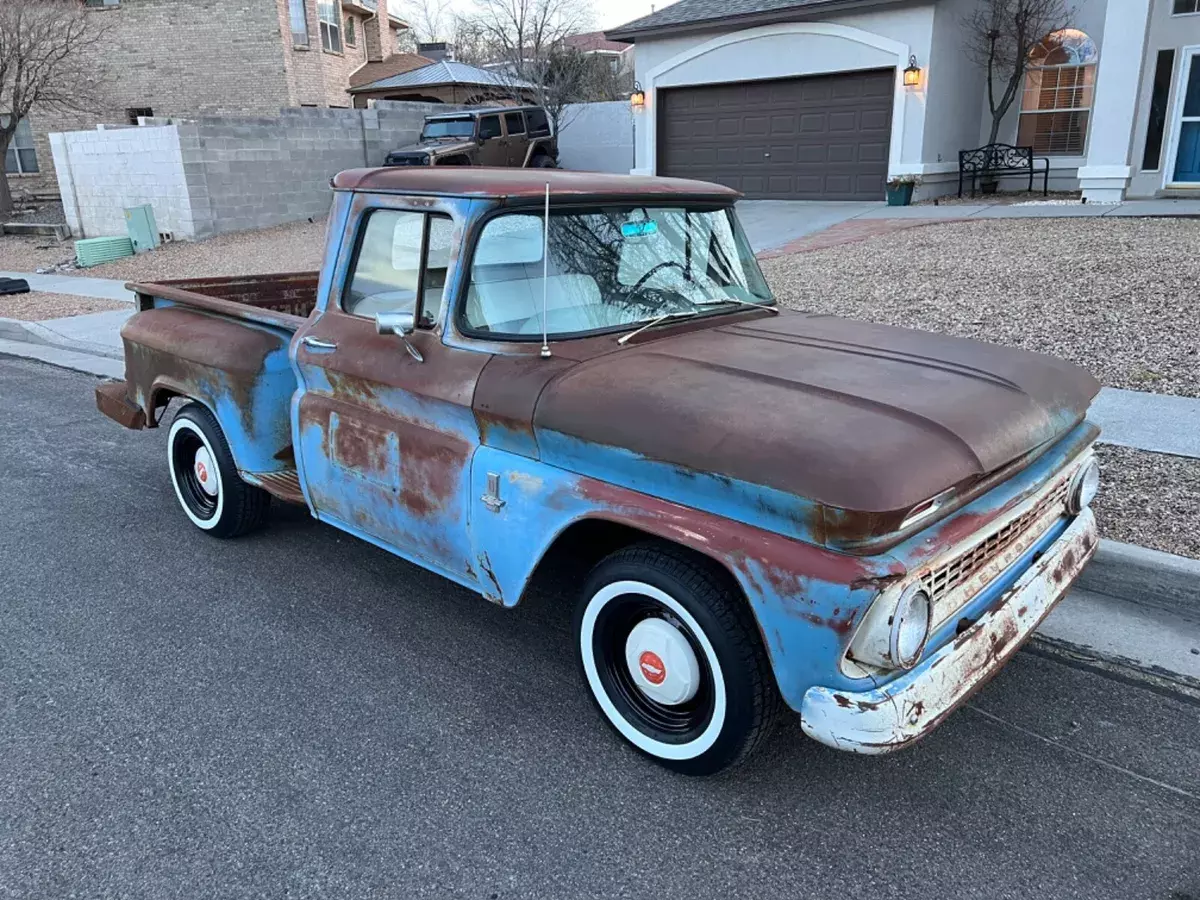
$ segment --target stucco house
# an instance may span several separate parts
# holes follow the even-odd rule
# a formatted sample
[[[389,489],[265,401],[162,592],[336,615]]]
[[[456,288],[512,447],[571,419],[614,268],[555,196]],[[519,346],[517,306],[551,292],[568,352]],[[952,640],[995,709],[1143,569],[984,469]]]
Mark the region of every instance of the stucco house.
[[[608,32],[608,37],[636,44],[636,75],[646,99],[637,116],[636,172],[695,177],[727,183],[758,199],[878,199],[888,176],[920,174],[924,197],[957,191],[957,153],[986,144],[992,120],[985,100],[985,76],[964,52],[962,19],[980,0],[683,0]],[[1105,202],[1129,197],[1200,196],[1200,0],[1078,0],[1069,30],[1048,37],[1035,51],[1022,93],[1003,124],[998,141],[1033,146],[1036,155],[1051,159],[1051,188],[1082,189],[1088,201]],[[918,85],[905,87],[904,70],[914,63],[920,70]]]

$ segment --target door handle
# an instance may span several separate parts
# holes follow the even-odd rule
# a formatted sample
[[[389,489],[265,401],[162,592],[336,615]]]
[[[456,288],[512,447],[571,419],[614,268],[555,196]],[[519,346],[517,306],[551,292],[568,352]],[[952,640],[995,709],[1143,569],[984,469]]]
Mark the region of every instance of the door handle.
[[[337,342],[323,340],[312,336],[305,336],[301,341],[302,345],[311,350],[323,352],[329,352],[337,349]]]

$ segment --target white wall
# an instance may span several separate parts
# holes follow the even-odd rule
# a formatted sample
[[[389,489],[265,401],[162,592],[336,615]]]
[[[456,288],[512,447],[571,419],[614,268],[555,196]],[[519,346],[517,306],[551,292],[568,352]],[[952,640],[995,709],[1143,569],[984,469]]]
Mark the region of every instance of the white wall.
[[[630,105],[626,100],[600,103],[574,104],[565,108],[563,118],[565,125],[558,136],[561,168],[583,171],[626,173],[633,167],[633,115]]]
[[[76,236],[127,235],[123,209],[148,203],[153,207],[158,230],[186,238],[194,236],[195,229],[180,150],[177,127],[170,125],[155,127],[135,127],[51,134],[51,145],[68,223]]]
[[[650,173],[655,167],[656,91],[660,88],[684,85],[781,78],[851,70],[896,68],[898,77],[912,53],[923,63],[929,59],[934,23],[933,3],[859,14],[834,16],[815,22],[791,22],[721,35],[712,33],[637,42],[636,75],[647,92],[647,106],[637,114],[637,171]],[[924,89],[908,91],[898,87],[893,116],[893,141],[889,172],[918,171],[923,159],[926,103]]]

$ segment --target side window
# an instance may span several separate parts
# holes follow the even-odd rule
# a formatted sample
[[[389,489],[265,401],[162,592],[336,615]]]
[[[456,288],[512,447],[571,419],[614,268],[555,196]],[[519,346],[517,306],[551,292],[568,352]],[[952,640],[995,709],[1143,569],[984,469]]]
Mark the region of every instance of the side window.
[[[546,136],[550,134],[550,126],[546,113],[542,108],[527,110],[526,115],[530,136]]]
[[[479,127],[479,137],[482,139],[488,139],[498,137],[501,133],[500,120],[498,115],[481,116]]]
[[[523,115],[519,112],[505,113],[505,127],[508,134],[510,135],[525,134],[525,127]]]
[[[377,210],[370,213],[349,276],[343,299],[343,310],[354,315],[370,318],[381,312],[410,312],[418,316],[420,325],[427,327],[433,325],[441,305],[453,243],[453,222],[446,217],[428,217],[423,213],[392,210]],[[427,220],[429,224],[428,250],[423,247]],[[418,311],[418,295],[423,299]],[[427,262],[421,263],[423,251]]]

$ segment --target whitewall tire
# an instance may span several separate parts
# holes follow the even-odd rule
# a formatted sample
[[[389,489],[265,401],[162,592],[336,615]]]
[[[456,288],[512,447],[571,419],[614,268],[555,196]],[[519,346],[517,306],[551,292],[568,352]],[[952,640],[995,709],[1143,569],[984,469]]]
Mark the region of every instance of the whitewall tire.
[[[768,733],[779,705],[777,689],[749,609],[729,575],[707,560],[666,544],[640,544],[620,550],[601,562],[590,576],[575,616],[576,649],[584,682],[603,717],[626,742],[670,769],[692,775],[710,775],[743,761]]]
[[[168,468],[176,497],[187,518],[198,528],[217,537],[232,537],[248,532],[264,523],[269,507],[270,494],[241,480],[227,442],[213,414],[201,404],[192,402],[180,409],[173,420],[168,433],[167,450]]]

